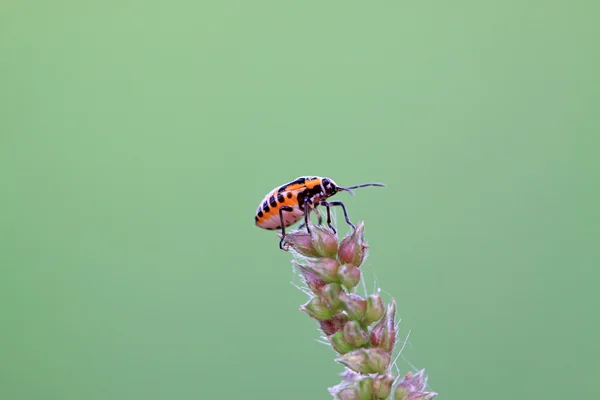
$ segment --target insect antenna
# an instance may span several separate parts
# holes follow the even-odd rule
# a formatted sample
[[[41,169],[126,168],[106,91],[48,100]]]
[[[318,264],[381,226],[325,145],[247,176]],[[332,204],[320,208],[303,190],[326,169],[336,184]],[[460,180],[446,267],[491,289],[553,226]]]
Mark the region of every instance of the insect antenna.
[[[353,189],[371,186],[380,187],[385,187],[385,184],[379,183],[364,183],[366,184],[361,184],[353,186],[347,187],[339,187],[338,189],[340,190],[347,191],[352,195],[354,195]]]

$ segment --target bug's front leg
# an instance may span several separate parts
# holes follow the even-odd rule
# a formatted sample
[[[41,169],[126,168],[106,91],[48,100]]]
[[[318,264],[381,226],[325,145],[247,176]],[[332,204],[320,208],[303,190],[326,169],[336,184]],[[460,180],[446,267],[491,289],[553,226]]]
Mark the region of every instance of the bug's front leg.
[[[342,209],[344,214],[345,220],[353,229],[356,229],[356,226],[351,222],[347,213],[347,211],[344,204],[340,201],[334,201],[330,202],[322,201],[320,204],[324,205],[326,207],[327,211],[327,221],[330,228],[335,232],[335,228],[331,225],[331,218],[330,207],[333,206],[340,206]]]
[[[336,229],[334,227],[331,223],[331,216],[330,203],[326,202],[327,201],[322,201],[320,204],[326,207],[327,221],[327,223],[331,230],[335,233],[337,233]]]

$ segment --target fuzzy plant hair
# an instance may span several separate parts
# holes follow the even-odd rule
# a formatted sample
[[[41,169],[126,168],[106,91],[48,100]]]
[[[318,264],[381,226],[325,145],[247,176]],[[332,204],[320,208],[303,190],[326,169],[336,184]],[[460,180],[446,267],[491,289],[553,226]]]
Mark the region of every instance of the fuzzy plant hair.
[[[285,235],[286,248],[294,255],[292,263],[299,272],[305,285],[304,292],[309,295],[309,300],[299,308],[317,321],[324,340],[333,348],[337,355],[336,361],[345,366],[341,383],[328,389],[330,393],[336,400],[374,400],[378,399],[411,400],[430,400],[438,395],[434,392],[426,391],[427,381],[424,370],[402,376],[393,373],[393,358],[397,342],[398,328],[396,321],[396,302],[385,305],[378,292],[362,297],[356,293],[356,287],[361,281],[361,266],[367,256],[368,246],[364,239],[364,224],[362,222],[339,243],[337,236],[333,231],[323,226],[310,225],[310,234],[304,229],[291,232]]]

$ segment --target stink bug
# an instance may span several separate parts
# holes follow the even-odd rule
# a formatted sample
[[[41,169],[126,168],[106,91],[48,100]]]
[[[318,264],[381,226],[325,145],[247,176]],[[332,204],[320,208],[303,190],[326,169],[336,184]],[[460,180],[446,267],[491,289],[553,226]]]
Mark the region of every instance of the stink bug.
[[[340,187],[332,179],[319,177],[300,177],[295,180],[281,186],[277,187],[267,194],[257,210],[255,217],[255,222],[258,227],[270,230],[281,229],[282,237],[279,245],[282,250],[285,237],[285,228],[295,223],[304,217],[304,225],[310,234],[309,222],[310,212],[314,210],[319,216],[319,223],[321,223],[321,215],[317,210],[318,205],[326,207],[327,225],[335,232],[335,228],[331,225],[331,206],[341,206],[346,222],[355,230],[355,225],[350,221],[344,204],[339,201],[328,202],[327,199],[340,191],[346,191],[353,195],[352,189],[369,186],[386,186],[379,183],[369,183],[348,187]]]

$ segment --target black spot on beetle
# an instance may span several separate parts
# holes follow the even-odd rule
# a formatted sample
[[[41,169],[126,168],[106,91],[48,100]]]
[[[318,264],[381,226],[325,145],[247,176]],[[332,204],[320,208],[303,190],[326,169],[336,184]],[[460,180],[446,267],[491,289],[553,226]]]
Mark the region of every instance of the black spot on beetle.
[[[297,198],[299,207],[303,210],[304,208],[305,194],[304,190],[303,192],[298,193]]]
[[[263,203],[263,209],[265,213],[268,213],[270,210],[269,206],[265,203],[264,205]]]
[[[287,198],[290,199],[293,197],[293,194],[290,192],[287,193]]]
[[[257,214],[259,218],[262,218],[264,214],[263,213],[261,209]]]
[[[278,193],[277,196],[277,198],[278,202],[283,203],[285,200],[284,196],[282,194]]]
[[[290,186],[290,185],[299,184],[304,184],[306,180],[306,178],[304,177],[300,177],[300,178],[281,186],[278,190],[278,192],[282,192],[286,190],[286,188]]]
[[[273,208],[277,206],[277,204],[274,196],[272,196],[269,198],[269,202],[271,206],[272,208],[273,206]]]
[[[302,192],[298,194],[298,202],[301,209],[304,209],[304,201],[307,201],[308,204],[312,204],[314,200],[318,200],[316,198],[322,196],[318,196],[322,194],[322,188],[318,185],[311,189],[306,189]]]

